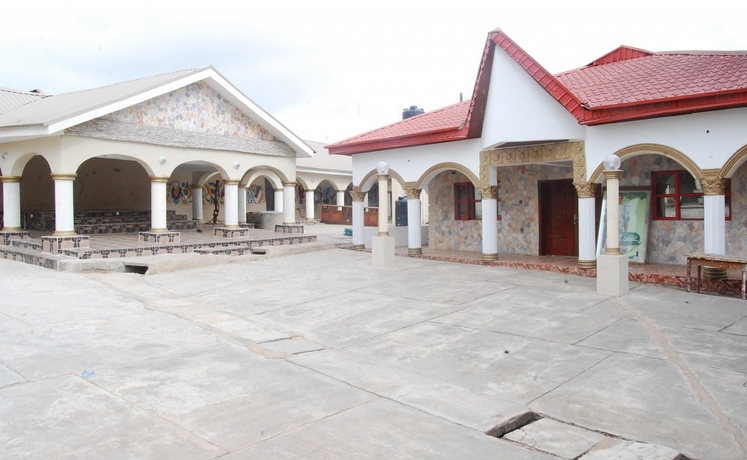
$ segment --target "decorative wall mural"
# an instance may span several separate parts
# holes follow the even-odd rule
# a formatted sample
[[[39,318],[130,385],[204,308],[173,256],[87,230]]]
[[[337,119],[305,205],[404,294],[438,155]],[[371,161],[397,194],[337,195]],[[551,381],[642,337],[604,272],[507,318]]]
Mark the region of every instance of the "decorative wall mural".
[[[192,201],[192,187],[190,183],[175,180],[168,183],[167,188],[167,203],[170,202],[176,204],[189,205]]]
[[[260,204],[265,203],[265,187],[261,185],[252,185],[247,188],[247,204]]]
[[[325,204],[336,204],[336,190],[331,187],[318,187],[315,191],[315,202]]]
[[[203,186],[203,198],[206,203],[213,205],[215,204],[216,190],[216,182],[214,181],[212,182],[206,182]],[[220,181],[218,192],[220,204],[224,203],[224,193],[223,181]]]
[[[300,205],[303,205],[305,201],[305,189],[303,185],[297,183],[296,188],[296,203]]]

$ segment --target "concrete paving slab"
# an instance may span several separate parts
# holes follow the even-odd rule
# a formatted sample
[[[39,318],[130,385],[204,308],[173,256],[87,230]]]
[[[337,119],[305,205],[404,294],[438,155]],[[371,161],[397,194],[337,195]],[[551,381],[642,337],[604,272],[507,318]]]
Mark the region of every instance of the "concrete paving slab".
[[[10,369],[1,363],[0,364],[0,389],[7,386],[13,385],[19,383],[25,382],[24,378],[16,372]]]
[[[607,447],[596,449],[580,457],[579,460],[681,460],[682,456],[677,452],[672,449],[666,447],[629,441],[621,441]]]
[[[747,438],[747,373],[733,372],[721,369],[710,367],[706,365],[700,366],[696,365],[692,367],[699,377],[699,381],[716,401],[721,411],[738,426],[743,436]]]
[[[582,314],[549,308],[526,306],[518,306],[510,310],[511,314],[492,316],[489,307],[470,307],[439,319],[438,321],[463,327],[478,328],[482,330],[515,334],[527,337],[531,337],[572,344],[580,341],[606,328],[616,322],[618,318]]]
[[[592,335],[578,344],[583,346],[650,357],[664,359],[666,356],[664,349],[658,344],[653,341],[650,334],[638,321],[626,319],[623,319],[604,329]]]
[[[281,360],[270,360],[237,346],[221,345],[128,365],[101,369],[89,378],[91,382],[138,407],[143,407],[215,444],[232,451],[274,436],[284,431],[304,425],[370,400],[373,395]]]
[[[664,360],[620,354],[616,354],[563,385],[534,401],[530,406],[535,412],[549,415],[554,418],[588,428],[647,443],[667,446],[676,445],[677,450],[690,458],[715,460],[743,458],[744,454],[731,435],[723,430],[719,421],[699,400],[693,393],[676,366]]]
[[[743,318],[729,326],[721,330],[726,333],[738,335],[747,336],[747,317]]]
[[[634,316],[629,312],[625,310],[616,302],[612,298],[591,306],[580,311],[585,314],[594,315],[617,318],[634,319]]]
[[[543,418],[506,434],[503,438],[566,459],[574,459],[580,456],[605,439],[604,435],[553,420]]]
[[[683,290],[642,285],[623,298],[624,302],[635,308],[661,326],[666,327],[681,327],[708,330],[721,330],[744,318],[747,313],[747,302],[741,299],[710,295],[697,294],[693,292],[688,293]]]
[[[384,282],[363,288],[358,291],[372,294],[387,295],[403,298],[444,303],[448,304],[459,305],[494,293],[507,288],[507,286],[500,286],[495,283],[483,281],[465,280],[455,283],[453,279],[433,276],[425,277],[408,274],[404,274],[395,282]]]
[[[266,342],[293,338],[297,333],[261,326],[239,315],[232,313],[227,313],[220,311],[210,311],[210,312],[188,315],[189,318],[197,322],[211,326],[232,336],[250,341],[256,343]]]
[[[535,285],[522,285],[516,286],[511,289],[503,290],[498,294],[491,297],[497,302],[536,307],[543,307],[555,310],[564,310],[574,312],[578,312],[607,300],[607,298],[596,294],[596,288],[592,291],[575,287],[562,287],[545,284],[545,278],[539,285],[535,277]]]
[[[321,345],[301,338],[295,337],[295,338],[276,340],[268,342],[260,343],[260,347],[273,351],[285,354],[292,355],[322,350],[325,348]]]
[[[374,295],[359,291],[354,291],[275,310],[262,315],[253,317],[252,320],[268,327],[278,327],[282,325],[292,331],[304,331],[302,335],[329,346],[343,348],[394,331],[445,315],[461,308],[455,305],[382,295]]]
[[[112,459],[149,458],[180,460],[212,458],[224,454],[225,450],[153,414],[134,407],[79,377],[63,376],[0,389],[0,458],[44,459],[62,459],[101,458]]]
[[[223,460],[250,459],[285,459],[316,458],[330,460],[345,460],[353,458],[360,460],[379,460],[385,458],[446,459],[467,458],[473,460],[487,459],[538,460],[550,460],[554,457],[520,448],[506,441],[488,436],[482,433],[389,401],[377,400],[340,413],[309,426],[302,427],[292,433],[285,434],[226,456]]]
[[[747,336],[728,334],[720,332],[678,328],[664,328],[663,331],[670,339],[679,352],[684,355],[689,363],[709,366],[737,372],[747,373],[747,357],[743,352],[747,347]]]

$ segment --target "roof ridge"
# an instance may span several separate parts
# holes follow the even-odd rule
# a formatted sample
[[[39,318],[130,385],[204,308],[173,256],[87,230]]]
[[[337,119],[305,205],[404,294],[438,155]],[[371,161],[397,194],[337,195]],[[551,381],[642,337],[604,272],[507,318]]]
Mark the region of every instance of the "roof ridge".
[[[122,81],[101,86],[74,91],[65,92],[52,95],[47,96],[59,96],[83,93],[126,84],[148,79],[174,74],[189,73],[201,71],[209,68],[212,66],[204,66],[197,68],[192,68],[169,72],[135,78],[130,80]]]

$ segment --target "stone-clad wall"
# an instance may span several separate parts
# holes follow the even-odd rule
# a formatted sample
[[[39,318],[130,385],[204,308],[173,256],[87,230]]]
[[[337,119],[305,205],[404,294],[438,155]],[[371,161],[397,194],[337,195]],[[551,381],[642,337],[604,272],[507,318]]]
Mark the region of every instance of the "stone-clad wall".
[[[560,164],[556,166],[534,165],[511,166],[499,168],[498,175],[500,182],[500,194],[499,212],[501,219],[498,224],[498,251],[502,253],[525,254],[538,254],[539,242],[538,203],[538,180],[568,179],[572,177],[571,165]],[[482,226],[480,220],[466,221],[454,221],[454,183],[467,181],[466,177],[459,173],[444,172],[434,178],[429,185],[429,246],[439,249],[473,251],[482,251]]]
[[[224,136],[275,141],[274,137],[247,116],[204,82],[197,82],[183,88],[143,102],[105,116],[102,119],[140,125],[171,128],[177,130]]]
[[[732,195],[731,200],[731,204],[732,220],[726,222],[726,229],[727,233],[726,244],[726,250],[727,254],[737,256],[741,258],[747,258],[747,164],[743,164],[734,175],[731,180]]]

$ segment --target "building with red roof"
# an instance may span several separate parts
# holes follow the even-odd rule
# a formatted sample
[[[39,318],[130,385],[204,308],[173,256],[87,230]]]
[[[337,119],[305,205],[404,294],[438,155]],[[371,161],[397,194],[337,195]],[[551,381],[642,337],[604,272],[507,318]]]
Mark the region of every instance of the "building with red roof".
[[[409,198],[408,206],[427,210],[427,242],[437,249],[481,251],[484,261],[495,260],[499,253],[578,256],[580,268],[593,268],[604,245],[599,230],[604,198],[602,164],[606,156],[615,155],[621,159],[622,181],[621,248],[631,262],[685,264],[687,253],[700,252],[747,257],[747,167],[743,167],[747,153],[747,52],[698,51],[654,52],[622,46],[580,68],[552,75],[500,29],[488,33],[470,100],[419,115],[327,146],[331,154],[352,155],[354,191],[354,243],[367,245],[361,214],[366,192],[376,183],[376,165],[383,160],[389,165],[394,189],[402,188]],[[422,250],[421,226],[410,225],[400,243],[406,242],[412,254]],[[406,232],[393,226],[392,234]]]

